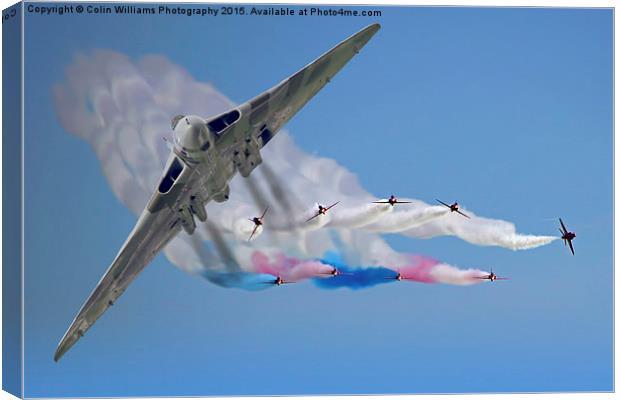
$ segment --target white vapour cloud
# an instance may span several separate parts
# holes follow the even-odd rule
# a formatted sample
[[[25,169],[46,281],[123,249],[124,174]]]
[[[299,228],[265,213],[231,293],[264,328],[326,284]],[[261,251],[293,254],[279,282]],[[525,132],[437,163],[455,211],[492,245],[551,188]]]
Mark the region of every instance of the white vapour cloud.
[[[441,283],[457,285],[469,285],[481,283],[481,279],[478,278],[487,274],[487,272],[476,269],[461,270],[453,266],[443,263],[434,267],[430,274],[437,282]]]
[[[301,257],[320,257],[327,251],[338,249],[348,263],[360,265],[398,265],[403,263],[404,256],[394,251],[378,234],[385,232],[398,232],[416,238],[429,238],[440,235],[453,235],[474,244],[502,246],[511,249],[526,249],[546,244],[556,238],[518,234],[512,223],[473,216],[471,221],[451,215],[447,209],[418,201],[395,208],[385,205],[369,205],[374,197],[362,188],[355,175],[345,169],[334,160],[304,153],[284,129],[263,150],[264,165],[258,168],[250,177],[253,187],[238,176],[231,183],[231,198],[227,203],[208,205],[209,218],[216,232],[200,224],[193,238],[182,232],[165,248],[165,254],[171,262],[185,270],[196,272],[211,266],[251,268],[251,253],[257,249],[267,254],[280,252]],[[196,81],[183,69],[160,56],[148,56],[136,61],[113,51],[95,51],[90,54],[78,56],[67,69],[66,81],[53,89],[55,107],[62,126],[69,132],[89,142],[101,164],[103,172],[114,194],[136,215],[141,212],[157,184],[169,151],[162,138],[170,136],[170,118],[179,114],[196,114],[206,117],[222,112],[236,105],[210,85]],[[261,214],[262,208],[257,203],[257,194],[274,206],[265,219],[265,228],[250,244],[247,240],[253,225],[246,219]],[[336,201],[341,202],[326,215],[304,224],[315,202],[327,205]],[[216,247],[215,235],[221,235],[220,257],[213,257],[213,249],[202,251],[197,244],[208,243],[207,247]],[[439,281],[466,281],[466,274],[459,278],[439,277]],[[223,248],[234,255],[228,260],[221,260]]]

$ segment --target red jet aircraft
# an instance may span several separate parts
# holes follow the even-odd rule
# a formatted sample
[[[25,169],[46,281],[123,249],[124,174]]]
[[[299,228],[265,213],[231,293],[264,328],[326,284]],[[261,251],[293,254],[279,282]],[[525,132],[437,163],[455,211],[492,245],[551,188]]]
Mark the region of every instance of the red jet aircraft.
[[[496,280],[509,280],[509,278],[501,277],[497,277],[491,269],[491,270],[490,274],[479,277],[474,277],[477,279],[489,280],[492,282]]]
[[[397,204],[411,203],[411,201],[400,201],[393,195],[392,194],[388,200],[379,201],[375,201],[371,203],[380,204],[389,204],[393,207],[396,203]]]
[[[345,275],[352,275],[352,273],[348,273],[340,272],[337,268],[333,267],[332,271],[331,271],[327,273],[321,274],[324,275],[336,276]]]
[[[405,278],[400,272],[400,270],[398,270],[396,276],[391,277],[387,277],[384,279],[391,280],[395,280],[399,281],[406,280],[410,280],[409,278]]]
[[[572,241],[576,236],[577,235],[573,232],[568,231],[563,222],[561,218],[559,218],[560,224],[561,224],[561,228],[559,229],[561,233],[562,234],[561,239],[563,239],[565,246],[568,242],[568,244],[573,255],[574,255],[574,251],[572,243]]]
[[[266,207],[264,211],[260,217],[255,217],[249,220],[255,224],[254,228],[249,238],[248,239],[249,242],[255,234],[259,227],[263,225],[263,219],[268,209],[268,207]]]
[[[320,215],[325,215],[328,210],[335,206],[340,202],[338,200],[337,202],[327,207],[323,207],[323,206],[319,204],[318,207],[318,211],[310,218],[305,221],[308,222],[313,219],[319,216]]]
[[[455,201],[453,204],[449,205],[445,203],[440,200],[436,199],[436,201],[449,208],[450,208],[451,212],[456,212],[467,218],[471,218],[470,217],[459,210],[459,206],[458,202]]]
[[[279,286],[285,284],[295,283],[297,282],[291,281],[286,281],[282,278],[279,276],[277,276],[276,279],[264,282],[262,283],[275,285]]]

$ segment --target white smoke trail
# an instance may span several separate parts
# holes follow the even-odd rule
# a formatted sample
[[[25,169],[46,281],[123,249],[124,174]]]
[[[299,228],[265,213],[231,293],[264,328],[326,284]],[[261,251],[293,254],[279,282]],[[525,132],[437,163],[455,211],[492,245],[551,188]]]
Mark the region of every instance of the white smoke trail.
[[[517,233],[514,224],[501,220],[479,217],[470,211],[465,211],[472,219],[465,218],[455,213],[451,213],[440,219],[428,221],[427,223],[412,228],[402,232],[405,235],[417,238],[430,238],[447,235],[454,236],[473,244],[485,246],[497,246],[515,250],[524,250],[546,245],[559,238],[552,236],[545,236],[525,235]]]
[[[425,224],[432,220],[443,216],[449,213],[451,211],[445,207],[439,206],[427,206],[425,207],[416,207],[409,210],[396,212],[382,218],[370,226],[364,226],[364,229],[372,232],[389,233],[395,233],[400,232]]]
[[[500,246],[512,249],[525,249],[548,243],[555,238],[517,234],[511,223],[472,216],[471,221],[419,201],[409,205],[399,205],[394,213],[391,206],[368,205],[374,198],[359,185],[357,177],[332,160],[307,154],[297,147],[286,131],[282,131],[263,149],[264,173],[252,173],[257,187],[272,189],[263,194],[270,205],[283,201],[277,191],[285,190],[306,202],[329,199],[340,200],[339,204],[325,216],[318,217],[306,224],[301,222],[309,211],[296,201],[288,202],[286,213],[270,212],[265,219],[265,230],[248,244],[250,218],[261,213],[248,186],[237,176],[231,183],[231,198],[227,203],[208,205],[209,220],[216,226],[238,260],[224,262],[208,259],[213,265],[238,263],[241,268],[250,268],[250,257],[244,254],[254,249],[276,248],[288,254],[304,257],[319,257],[329,251],[338,250],[350,264],[369,265],[396,265],[402,256],[390,248],[377,233],[401,231],[408,236],[426,238],[442,235],[454,235],[474,244]],[[162,138],[170,136],[170,117],[179,114],[196,114],[206,117],[223,112],[235,105],[210,85],[195,81],[187,72],[160,56],[147,56],[136,62],[123,55],[110,51],[96,51],[91,54],[79,56],[67,70],[67,81],[53,89],[56,110],[62,125],[69,132],[89,142],[101,164],[103,172],[115,195],[136,215],[142,211],[158,181],[169,152]],[[166,256],[176,265],[188,271],[196,271],[204,267],[204,258],[197,254],[196,244],[184,233],[180,233],[165,249]],[[199,227],[195,234],[203,242],[212,240],[207,230]],[[301,216],[300,220],[290,224],[290,214]],[[278,187],[277,182],[284,182],[286,187]],[[248,221],[241,227],[238,221]],[[248,98],[257,93],[248,93]]]
[[[385,214],[392,212],[393,207],[388,204],[374,204],[370,203],[354,208],[350,207],[339,210],[332,215],[328,227],[352,229],[363,227],[373,223],[373,222],[387,218]]]
[[[430,274],[438,283],[457,285],[469,285],[478,284],[485,281],[477,278],[490,274],[487,272],[476,269],[461,270],[453,266],[444,263],[434,266]]]

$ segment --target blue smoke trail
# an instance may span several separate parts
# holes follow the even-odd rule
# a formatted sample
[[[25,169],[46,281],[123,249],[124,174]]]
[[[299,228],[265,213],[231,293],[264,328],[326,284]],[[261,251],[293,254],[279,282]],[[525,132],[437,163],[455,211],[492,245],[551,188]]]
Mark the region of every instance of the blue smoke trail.
[[[356,268],[354,269],[342,263],[340,256],[331,252],[326,254],[326,258],[319,261],[337,268],[339,272],[346,274],[327,278],[315,278],[311,280],[317,287],[325,289],[335,289],[345,287],[354,290],[361,289],[387,283],[396,281],[391,278],[396,278],[396,271],[383,267]]]
[[[276,278],[275,276],[268,274],[260,274],[244,272],[227,272],[221,271],[205,270],[200,273],[211,282],[219,286],[229,288],[237,288],[246,290],[255,291],[267,289],[274,285],[269,282],[273,282]]]

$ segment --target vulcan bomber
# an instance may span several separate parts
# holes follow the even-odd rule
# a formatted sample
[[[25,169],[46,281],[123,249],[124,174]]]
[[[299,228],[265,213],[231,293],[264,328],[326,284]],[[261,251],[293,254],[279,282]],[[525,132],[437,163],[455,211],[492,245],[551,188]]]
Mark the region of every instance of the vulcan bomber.
[[[380,28],[380,24],[372,24],[343,41],[311,63],[273,87],[248,101],[222,114],[206,118],[194,115],[179,115],[171,119],[173,141],[170,154],[159,182],[130,234],[107,270],[81,308],[60,342],[53,358],[57,362],[90,328],[97,320],[123,293],[135,278],[166,245],[182,230],[191,235],[196,229],[197,221],[204,222],[208,218],[205,206],[211,201],[223,202],[229,199],[229,183],[237,171],[243,177],[247,177],[262,163],[261,150],[296,113],[330,81],[362,48]]]

